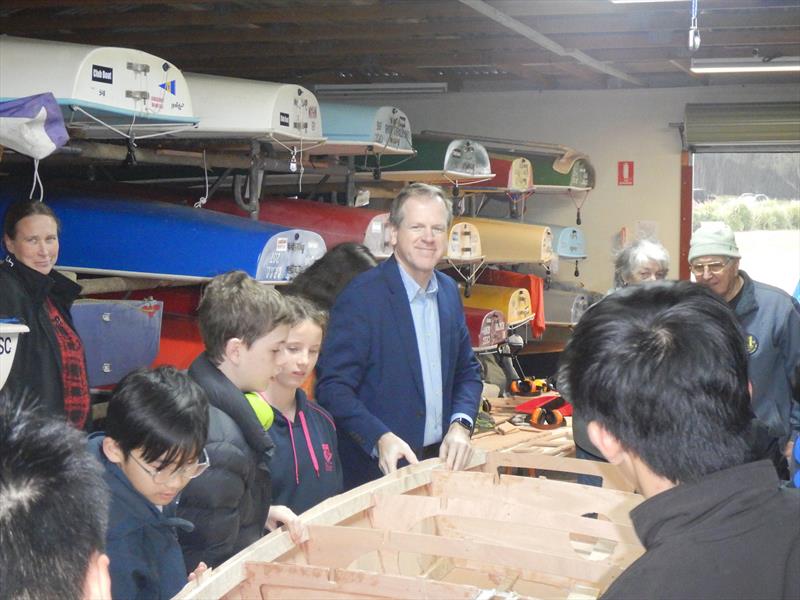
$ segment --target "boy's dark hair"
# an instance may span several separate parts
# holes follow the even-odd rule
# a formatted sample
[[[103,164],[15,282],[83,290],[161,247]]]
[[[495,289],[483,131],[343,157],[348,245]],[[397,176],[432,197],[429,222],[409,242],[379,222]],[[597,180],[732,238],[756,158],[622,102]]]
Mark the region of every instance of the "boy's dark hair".
[[[734,315],[723,300],[702,286],[684,282],[660,282],[618,290],[590,308],[580,320],[562,355],[558,381],[560,390],[586,422],[596,421],[617,438],[624,448],[633,452],[657,474],[675,483],[687,483],[696,481],[711,473],[747,462],[751,456],[744,436],[752,417],[748,385],[747,357],[743,336]]]
[[[109,497],[101,466],[89,453],[84,436],[61,420],[29,412],[12,403],[7,393],[0,393],[0,597],[16,600],[37,600],[43,598],[79,599],[83,597],[84,584],[90,559],[95,552],[102,553],[105,545]]]
[[[324,309],[329,311],[338,295],[355,276],[377,265],[377,261],[366,246],[351,242],[346,242],[337,245],[330,249],[319,259],[302,272],[287,286],[282,290],[285,295],[303,296],[314,302]]]
[[[152,462],[160,459],[163,464],[185,464],[196,459],[204,447],[208,431],[208,401],[205,391],[185,373],[170,366],[164,366],[154,369],[140,369],[132,372],[122,379],[115,389],[109,402],[105,426],[106,435],[116,441],[126,457],[135,449],[140,449],[143,461]]]
[[[59,219],[50,207],[43,202],[26,199],[14,202],[8,207],[4,215],[3,222],[3,233],[13,241],[16,237],[16,228],[20,220],[29,216],[42,215],[51,217],[56,223],[59,233],[61,228]]]
[[[271,287],[258,283],[243,271],[232,271],[213,278],[205,288],[198,310],[200,331],[209,359],[216,365],[221,364],[224,359],[225,346],[230,339],[240,338],[248,348],[257,340],[270,332],[280,325],[289,323],[290,315],[282,297]]]

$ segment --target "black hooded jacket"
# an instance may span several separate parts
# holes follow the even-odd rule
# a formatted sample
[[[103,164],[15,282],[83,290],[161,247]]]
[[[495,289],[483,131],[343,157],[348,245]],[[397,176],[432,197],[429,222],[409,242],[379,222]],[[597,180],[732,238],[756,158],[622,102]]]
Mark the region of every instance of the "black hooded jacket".
[[[17,350],[6,385],[16,395],[26,392],[38,400],[38,406],[46,413],[64,417],[63,388],[61,373],[61,356],[57,339],[49,317],[46,302],[48,297],[59,311],[67,324],[74,330],[69,308],[80,293],[80,286],[54,270],[45,275],[26,266],[12,255],[8,255],[0,264],[0,318],[16,318],[30,329],[29,333],[20,334]]]
[[[196,565],[201,561],[214,568],[260,538],[263,534],[270,505],[271,487],[269,464],[273,451],[273,442],[262,427],[244,395],[203,353],[190,365],[189,374],[206,392],[210,402],[209,435],[205,446],[210,462],[210,468],[200,477],[192,480],[182,493],[178,507],[178,516],[195,524],[193,532],[178,532],[187,565]]]
[[[713,473],[694,483],[681,484],[653,496],[633,509],[630,515],[637,535],[647,551],[617,578],[603,595],[602,599],[757,599],[800,598],[800,490],[781,487],[771,464],[767,460],[741,465]]]

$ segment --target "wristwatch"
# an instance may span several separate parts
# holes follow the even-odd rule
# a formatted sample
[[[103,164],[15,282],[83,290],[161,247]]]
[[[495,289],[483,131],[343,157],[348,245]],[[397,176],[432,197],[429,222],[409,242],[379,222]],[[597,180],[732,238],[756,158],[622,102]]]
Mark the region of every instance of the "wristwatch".
[[[451,425],[455,423],[461,426],[467,430],[470,436],[472,435],[474,430],[474,426],[470,420],[464,417],[457,417],[451,421]]]

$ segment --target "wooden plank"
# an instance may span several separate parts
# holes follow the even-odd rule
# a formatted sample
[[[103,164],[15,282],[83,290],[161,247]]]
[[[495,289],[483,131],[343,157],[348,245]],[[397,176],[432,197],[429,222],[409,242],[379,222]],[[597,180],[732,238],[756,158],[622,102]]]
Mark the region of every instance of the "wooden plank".
[[[432,473],[431,493],[435,496],[457,497],[479,501],[491,502],[498,498],[504,498],[507,502],[546,509],[557,504],[563,512],[575,515],[598,513],[614,522],[627,522],[630,511],[642,501],[642,496],[628,492],[582,485],[574,483],[535,478],[493,475],[489,473],[474,473],[437,471]]]
[[[546,438],[531,438],[544,432],[530,428],[523,429],[517,426],[517,431],[501,435],[491,432],[487,435],[481,434],[473,443],[474,447],[489,451],[512,451],[516,449],[525,449],[533,453],[544,453],[550,449],[557,448],[557,453],[566,455],[574,453],[574,441],[565,437],[557,438],[553,440]],[[551,431],[561,432],[563,428]]]
[[[487,457],[485,468],[486,472],[495,473],[497,468],[511,466],[515,467],[599,476],[603,478],[603,488],[633,492],[633,486],[616,467],[605,462],[593,461],[572,458],[548,456],[544,453],[527,452],[525,448],[517,447],[507,452],[493,453]]]
[[[512,569],[527,569],[603,586],[620,574],[621,569],[607,561],[589,561],[575,556],[562,555],[556,552],[545,552],[516,547],[511,547],[498,543],[473,542],[467,545],[461,540],[432,535],[384,530],[330,526],[309,526],[310,540],[305,544],[306,555],[311,563],[345,569],[362,555],[380,550],[385,552],[419,554],[462,559]],[[419,576],[419,572],[403,574]]]
[[[641,545],[629,519],[617,522],[588,518],[564,512],[557,505],[545,508],[524,506],[498,499],[490,503],[480,502],[472,499],[413,496],[394,496],[382,494],[375,496],[375,504],[370,510],[370,520],[374,527],[386,529],[392,528],[404,531],[416,530],[421,522],[436,517],[445,517],[457,519],[485,519],[487,523],[486,531],[491,534],[494,524],[503,523],[515,526],[519,525],[534,524],[544,530],[565,532],[600,538],[641,549]]]
[[[475,599],[482,591],[474,586],[453,584],[413,577],[350,571],[317,566],[270,563],[248,563],[246,567],[247,584],[240,586],[243,597],[267,600],[288,600],[300,597],[319,599],[377,598],[396,599],[419,598],[446,600]]]

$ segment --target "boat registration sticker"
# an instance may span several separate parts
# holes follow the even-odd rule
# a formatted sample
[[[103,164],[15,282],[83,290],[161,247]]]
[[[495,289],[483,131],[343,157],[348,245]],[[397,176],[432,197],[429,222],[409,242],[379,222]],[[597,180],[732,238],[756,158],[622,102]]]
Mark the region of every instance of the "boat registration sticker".
[[[282,237],[278,239],[276,245],[276,251],[279,252],[283,252],[287,251],[288,247],[288,238]]]

